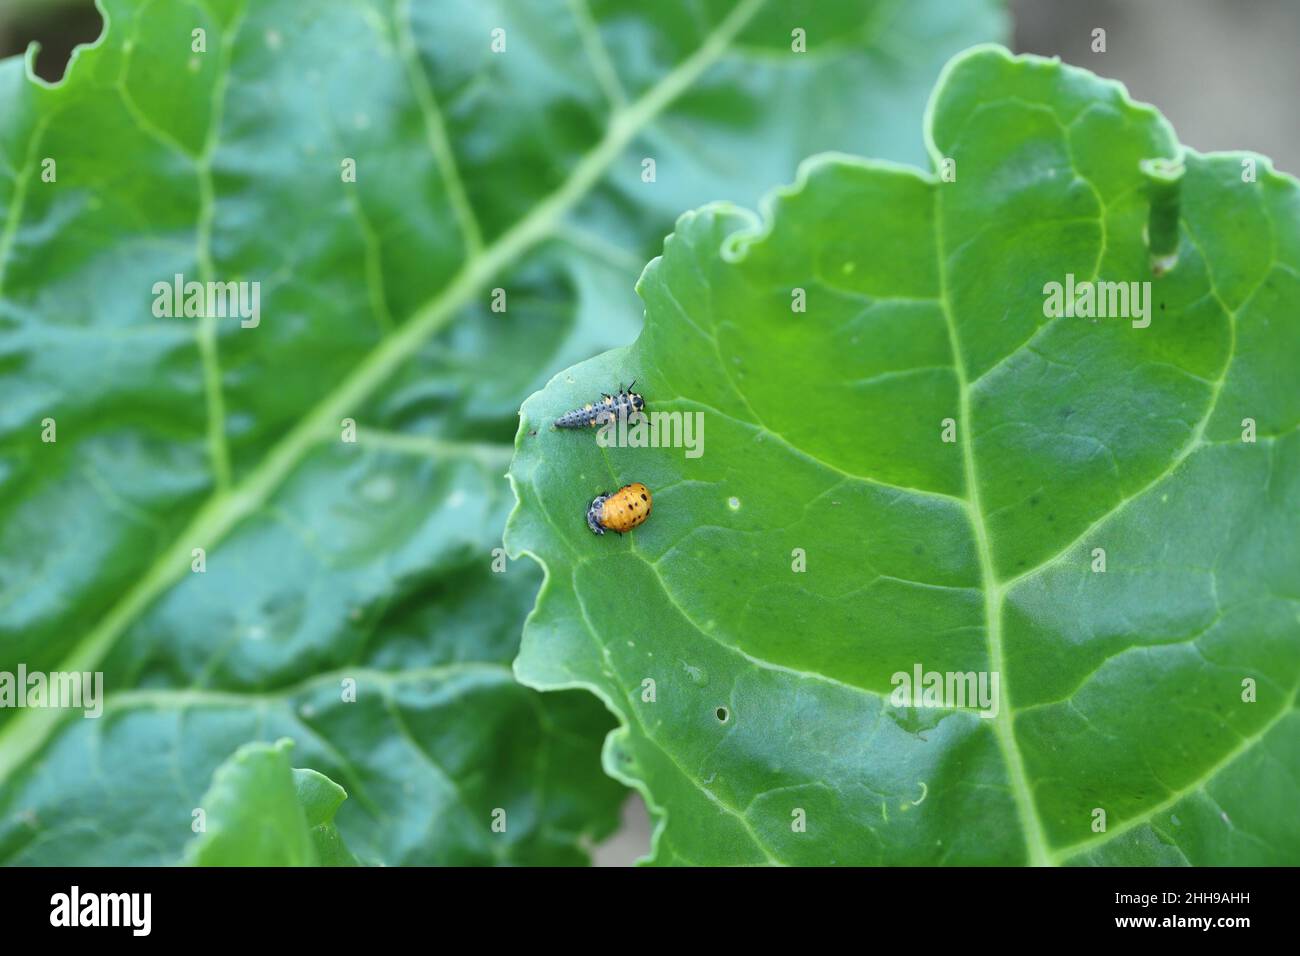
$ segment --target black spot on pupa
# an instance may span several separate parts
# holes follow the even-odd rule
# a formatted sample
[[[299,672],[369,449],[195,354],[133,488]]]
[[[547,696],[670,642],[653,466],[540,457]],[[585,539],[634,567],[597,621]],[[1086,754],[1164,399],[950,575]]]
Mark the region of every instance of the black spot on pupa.
[[[1039,499],[1037,495],[1034,495],[1029,498],[1029,502],[1030,506],[1035,506],[1039,503]]]

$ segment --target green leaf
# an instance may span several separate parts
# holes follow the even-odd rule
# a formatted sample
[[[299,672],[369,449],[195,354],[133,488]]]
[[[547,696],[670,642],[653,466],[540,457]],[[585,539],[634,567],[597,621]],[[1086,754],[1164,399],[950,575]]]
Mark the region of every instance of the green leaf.
[[[338,785],[322,774],[310,769],[294,769],[293,776],[297,799],[301,803],[317,857],[322,866],[353,866],[358,863],[344,843],[334,820],[335,814],[346,798],[346,792]]]
[[[439,666],[413,666],[399,673],[357,667],[317,675],[299,685],[265,693],[190,689],[129,691],[111,695],[102,719],[69,721],[7,795],[0,834],[0,855],[12,864],[110,865],[124,861],[175,862],[191,835],[192,810],[207,806],[204,795],[215,767],[245,741],[293,737],[295,762],[319,768],[349,792],[337,820],[344,842],[362,863],[470,865],[490,861],[529,864],[584,862],[581,835],[595,833],[616,804],[621,790],[603,775],[583,776],[585,768],[598,768],[597,705],[587,694],[540,696],[519,685],[503,664],[465,661]],[[494,611],[481,600],[442,613],[488,616]],[[508,829],[499,835],[490,829],[495,808],[506,809]],[[354,703],[342,699],[341,681],[356,680]],[[408,627],[436,620],[423,606]]]
[[[621,717],[604,755],[611,774],[642,789],[660,816],[653,859],[660,863],[1117,864],[1295,864],[1300,861],[1300,713],[1300,391],[1300,187],[1259,156],[1185,151],[1156,110],[1132,103],[1121,86],[1055,62],[981,46],[950,63],[925,115],[933,172],[837,155],[815,159],[764,204],[764,218],[721,204],[685,215],[640,282],[647,324],[636,344],[570,368],[524,404],[511,477],[519,500],[506,534],[511,553],[535,556],[547,574],[515,668],[531,687],[590,687]],[[705,438],[700,458],[679,447],[601,447],[591,435],[549,430],[548,421],[577,402],[635,377],[651,412],[703,414]],[[1045,316],[1046,285],[1076,279],[1151,283],[1150,319]],[[653,491],[653,514],[630,535],[593,537],[583,518],[592,495],[637,480]],[[950,697],[931,708],[892,696],[915,670],[1000,677],[988,707]],[[792,311],[793,290],[806,290],[807,312]],[[955,159],[955,182],[940,177],[944,158]]]
[[[355,861],[340,839],[332,817],[347,796],[342,788],[317,771],[291,769],[288,757],[293,742],[285,738],[273,744],[253,743],[241,747],[215,771],[212,784],[198,808],[203,811],[204,828],[186,847],[185,862],[203,866],[284,866],[355,865]]]
[[[0,861],[19,863],[161,863],[177,858],[192,811],[215,767],[240,743],[292,736],[302,760],[348,788],[337,825],[363,863],[581,863],[584,842],[612,830],[622,790],[599,771],[596,753],[612,719],[590,695],[540,696],[513,683],[508,667],[541,576],[528,562],[491,572],[510,497],[503,480],[520,397],[564,366],[633,337],[641,319],[634,278],[681,208],[721,196],[750,201],[810,148],[870,148],[903,158],[921,154],[913,128],[899,134],[947,53],[1002,31],[1003,15],[991,0],[827,4],[506,2],[421,4],[383,0],[200,0],[185,4],[103,0],[106,36],[78,53],[60,86],[35,84],[15,59],[0,64],[0,670],[103,670],[109,705],[101,722],[48,710],[0,711]],[[156,283],[186,280],[260,282],[260,321],[155,317]],[[792,25],[807,29],[809,53],[790,51]],[[658,159],[656,182],[641,181],[643,157]],[[340,441],[345,419],[357,422],[357,443]],[[495,28],[506,30],[506,53],[489,48]],[[54,419],[58,442],[41,442],[44,419]],[[495,288],[507,292],[507,312],[491,311]],[[495,809],[508,813],[505,833],[490,829]],[[827,122],[812,123],[809,96]]]
[[[510,683],[506,663],[538,579],[525,565],[494,576],[485,567],[504,518],[497,476],[516,395],[554,368],[628,337],[637,309],[623,290],[658,231],[656,213],[715,195],[700,171],[724,152],[749,158],[716,174],[744,197],[769,177],[761,166],[804,114],[759,109],[790,68],[732,40],[773,44],[753,3],[734,12],[643,23],[623,9],[514,4],[442,15],[432,7],[329,3],[327,14],[286,2],[155,7],[106,2],[107,37],[79,55],[60,87],[34,86],[14,60],[1,65],[0,319],[10,336],[0,424],[3,435],[3,659],[42,669],[105,669],[110,700],[105,729],[46,710],[0,715],[0,858],[24,862],[159,862],[173,856],[198,788],[232,747],[252,736],[292,733],[307,759],[350,787],[340,824],[362,856],[386,862],[578,859],[577,835],[611,828],[617,788],[584,772],[607,718],[583,696],[535,698]],[[803,20],[841,40],[822,55],[837,70],[878,71],[879,123],[853,128],[886,149],[901,95],[918,96],[941,52],[999,28],[989,4],[969,3],[939,32],[895,7],[865,5],[835,24],[813,10]],[[262,281],[263,325],[151,319],[151,284],[174,275]],[[823,83],[823,101],[855,115],[865,93],[840,89],[829,72],[794,69],[801,84]],[[664,150],[668,198],[639,187],[639,159],[651,138]],[[514,55],[494,60],[484,38],[497,19],[508,26]],[[511,312],[488,313],[487,291],[499,282],[511,289]],[[492,842],[489,811],[510,807],[509,838]],[[88,780],[77,760],[102,751],[115,759]],[[361,421],[359,445],[337,442],[342,417]],[[57,419],[58,444],[36,444],[41,418]],[[355,189],[339,183],[340,157],[358,160]],[[194,546],[207,549],[207,573],[189,575]],[[57,182],[41,181],[39,159],[57,157]],[[915,43],[932,52],[905,59],[884,51]],[[340,682],[358,680],[357,704],[339,701]],[[206,29],[208,52],[190,53],[191,30]],[[878,42],[859,52],[863,22]],[[601,44],[651,55],[600,54]]]

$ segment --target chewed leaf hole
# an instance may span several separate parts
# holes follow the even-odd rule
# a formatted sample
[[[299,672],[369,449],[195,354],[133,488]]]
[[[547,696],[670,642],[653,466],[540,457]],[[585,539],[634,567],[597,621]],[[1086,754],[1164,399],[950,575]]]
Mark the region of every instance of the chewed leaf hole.
[[[715,712],[715,716],[719,723],[723,723],[724,724],[728,722],[730,718],[729,710],[725,707],[718,707]]]
[[[35,42],[40,46],[34,65],[36,76],[48,83],[57,83],[63,78],[75,46],[94,43],[103,32],[104,22],[92,0],[79,0],[62,4],[18,4],[11,10],[6,9],[0,17],[0,58],[23,54],[30,43]]]

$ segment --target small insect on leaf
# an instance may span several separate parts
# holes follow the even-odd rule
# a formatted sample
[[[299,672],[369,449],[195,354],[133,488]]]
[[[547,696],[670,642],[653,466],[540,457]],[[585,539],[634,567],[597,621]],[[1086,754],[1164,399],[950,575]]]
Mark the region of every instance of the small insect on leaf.
[[[618,392],[613,395],[604,394],[598,403],[588,403],[583,406],[566,412],[554,421],[555,428],[569,428],[598,427],[621,417],[630,420],[633,416],[642,412],[645,406],[644,398],[630,389],[636,384],[634,380],[625,390],[620,384]]]
[[[620,488],[617,492],[598,495],[592,502],[587,511],[587,522],[593,532],[601,536],[609,529],[621,534],[638,526],[646,520],[652,508],[652,498],[646,486],[640,483],[633,483]]]

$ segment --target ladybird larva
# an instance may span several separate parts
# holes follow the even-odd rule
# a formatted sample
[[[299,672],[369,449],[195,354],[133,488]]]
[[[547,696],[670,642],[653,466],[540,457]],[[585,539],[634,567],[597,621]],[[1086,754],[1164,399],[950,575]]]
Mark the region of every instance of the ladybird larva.
[[[625,390],[621,385],[618,392],[613,395],[603,394],[600,402],[592,403],[567,411],[554,421],[555,428],[568,428],[598,427],[623,416],[629,419],[635,414],[642,412],[645,405],[644,397],[630,389],[636,384],[634,380]]]

